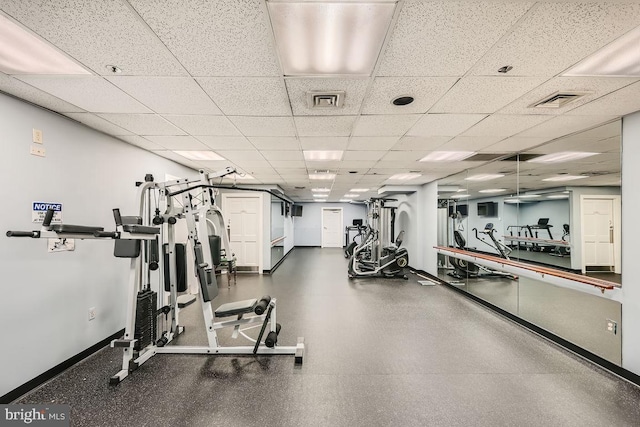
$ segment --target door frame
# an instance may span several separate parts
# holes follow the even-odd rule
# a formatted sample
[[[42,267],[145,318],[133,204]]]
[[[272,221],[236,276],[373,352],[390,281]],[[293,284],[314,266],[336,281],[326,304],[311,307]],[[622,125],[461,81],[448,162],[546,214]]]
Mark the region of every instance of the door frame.
[[[321,248],[327,247],[329,246],[325,246],[324,225],[324,211],[332,211],[339,210],[340,212],[341,223],[340,224],[340,234],[344,229],[344,212],[342,207],[322,207],[321,212]],[[342,237],[341,240],[342,242]]]
[[[581,249],[581,268],[582,274],[586,274],[585,255],[584,222],[583,217],[584,219],[584,204],[585,200],[611,200],[613,204],[614,248],[613,246],[614,265],[614,273],[621,274],[621,254],[622,246],[621,242],[622,238],[621,225],[622,225],[621,210],[621,195],[580,195],[580,221],[581,237],[580,241]]]
[[[222,204],[221,208],[224,219],[226,223],[226,227],[228,227],[228,213],[227,209],[228,203],[227,204],[228,199],[235,198],[258,199],[258,214],[259,218],[258,225],[258,258],[258,273],[263,275],[264,265],[263,255],[264,253],[264,208],[264,195],[259,193],[253,194],[234,192],[228,193],[221,193]],[[227,232],[228,228],[225,228],[225,232]]]

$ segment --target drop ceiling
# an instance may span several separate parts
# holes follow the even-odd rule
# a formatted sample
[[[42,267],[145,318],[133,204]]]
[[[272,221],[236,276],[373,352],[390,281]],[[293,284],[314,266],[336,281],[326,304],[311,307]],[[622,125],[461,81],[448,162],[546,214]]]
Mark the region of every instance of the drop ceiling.
[[[192,168],[214,170],[230,165],[253,177],[256,184],[278,184],[294,201],[312,201],[312,187],[330,187],[329,201],[338,201],[352,188],[369,188],[361,197],[374,196],[383,185],[417,185],[453,176],[461,171],[478,166],[486,173],[503,169],[506,162],[464,161],[448,163],[425,163],[418,160],[433,151],[465,150],[506,156],[518,152],[544,152],[545,142],[560,139],[569,148],[605,153],[592,160],[609,167],[615,161],[607,157],[614,148],[615,136],[586,134],[584,139],[574,136],[640,109],[640,77],[562,77],[566,70],[640,25],[640,1],[609,2],[441,1],[399,0],[375,66],[370,76],[284,76],[266,0],[155,0],[73,1],[2,0],[1,12],[67,55],[92,74],[83,76],[0,75],[0,91],[62,114],[85,125]],[[315,90],[346,92],[345,105],[337,110],[308,109],[305,93]],[[531,104],[557,91],[581,91],[589,94],[559,109],[528,108]],[[226,158],[222,161],[190,161],[173,150],[211,150]],[[342,160],[323,161],[305,160],[302,150],[343,150]],[[388,180],[393,174],[418,172],[423,176],[403,183]],[[321,168],[335,174],[335,180],[315,181],[308,177]],[[414,103],[397,107],[390,102],[399,96],[414,96]],[[581,163],[570,166],[567,173],[579,173],[593,165]],[[497,71],[507,64],[514,68],[506,75]],[[107,65],[116,65],[122,72],[114,75]],[[607,185],[610,181],[594,179],[594,185]]]

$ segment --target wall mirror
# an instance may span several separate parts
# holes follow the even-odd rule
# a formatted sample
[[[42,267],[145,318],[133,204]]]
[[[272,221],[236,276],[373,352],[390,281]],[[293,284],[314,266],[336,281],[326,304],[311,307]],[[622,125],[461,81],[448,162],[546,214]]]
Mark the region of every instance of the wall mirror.
[[[284,257],[285,220],[286,213],[291,214],[287,212],[287,202],[271,194],[271,213],[270,217],[271,229],[270,235],[271,243],[271,269]]]

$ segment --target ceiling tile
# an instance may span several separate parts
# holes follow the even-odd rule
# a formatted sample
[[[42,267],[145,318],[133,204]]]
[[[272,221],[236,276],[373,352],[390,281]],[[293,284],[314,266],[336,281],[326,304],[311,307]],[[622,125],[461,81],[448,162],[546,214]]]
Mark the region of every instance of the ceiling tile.
[[[416,162],[418,161],[427,154],[427,150],[422,151],[390,151],[386,153],[382,159],[384,162],[393,161],[399,161]]]
[[[253,160],[237,159],[232,161],[236,164],[239,168],[250,172],[254,168],[267,168],[271,166],[268,161],[264,160]]]
[[[229,118],[242,134],[248,137],[251,136],[295,136],[295,128],[291,117],[258,117],[234,116]]]
[[[481,137],[459,136],[452,139],[438,148],[439,151],[478,151],[486,147],[496,143],[504,137]]]
[[[46,1],[30,0],[3,0],[1,7],[4,11],[80,62],[99,74],[106,75],[113,74],[105,66],[116,65],[127,75],[187,75],[186,71],[162,43],[137,16],[125,2],[115,1],[84,1],[80,2],[72,0]],[[162,13],[168,9],[160,7]]]
[[[408,0],[404,4],[382,57],[378,75],[383,76],[461,76],[531,7],[531,3],[520,2],[425,2],[418,0]]]
[[[308,173],[304,161],[289,161],[271,160],[270,163],[273,168],[281,175],[305,175]]]
[[[191,136],[171,135],[153,135],[144,137],[154,143],[158,144],[166,149],[173,150],[202,150],[206,151],[210,149],[205,145]]]
[[[3,73],[0,73],[0,91],[1,91],[57,112],[65,113],[70,112],[83,112],[83,109],[69,103],[25,83]]]
[[[297,116],[312,115],[316,116],[321,115],[341,115],[341,116],[358,114],[370,79],[358,78],[347,79],[327,78],[287,78],[285,81],[291,103],[293,114]],[[341,108],[326,108],[308,109],[306,91],[345,91],[344,103]]]
[[[394,150],[403,150],[407,151],[414,150],[431,151],[442,145],[452,138],[447,136],[433,137],[415,137],[405,136],[400,139],[392,148]]]
[[[91,76],[52,76],[22,75],[17,78],[50,94],[82,108],[90,112],[105,113],[150,113],[149,109],[101,77]]]
[[[246,150],[254,150],[255,148],[244,136],[216,136],[200,135],[195,137],[197,139],[212,149],[217,150],[223,149]]]
[[[330,117],[294,117],[296,127],[299,135],[302,136],[322,136],[326,137],[337,136],[350,136],[356,116],[332,116]]]
[[[427,77],[423,78],[413,77],[377,77],[374,82],[372,89],[367,96],[364,102],[362,114],[401,114],[426,113],[457,81],[457,77]],[[397,106],[392,103],[393,99],[402,96],[411,96],[415,100],[410,104],[402,106]]]
[[[343,157],[343,161],[361,161],[374,160],[376,161],[381,159],[385,155],[386,151],[365,151],[361,150],[357,151],[353,151],[349,150],[344,152]]]
[[[309,171],[320,170],[326,170],[328,169],[333,171],[339,168],[342,162],[338,161],[305,161],[306,166]]]
[[[397,142],[399,138],[398,136],[382,137],[358,137],[354,136],[349,139],[348,150],[388,150]]]
[[[611,92],[637,81],[637,79],[627,78],[583,77],[556,77],[535,88],[518,99],[498,111],[499,114],[511,114],[526,115],[530,114],[541,115],[561,115]],[[529,106],[559,91],[591,92],[586,95],[568,104],[561,108],[533,108]]]
[[[300,137],[300,143],[303,150],[346,150],[347,146],[349,143],[349,137]]]
[[[353,136],[403,136],[423,115],[412,114],[410,115],[386,115],[360,116],[355,125],[353,131]]]
[[[570,116],[566,115],[556,117],[539,125],[518,134],[519,137],[546,137],[550,139],[567,135],[576,132],[581,131],[599,124],[615,119],[615,116]]]
[[[640,82],[638,82],[614,92],[610,94],[568,112],[569,115],[598,115],[604,113],[612,115],[618,115],[622,116],[640,110]]]
[[[463,133],[462,136],[498,136],[507,137],[519,133],[552,118],[548,116],[532,115],[522,115],[518,116],[512,115],[495,115],[495,114],[486,118]]]
[[[153,151],[153,153],[159,156],[169,159],[186,166],[191,168],[198,171],[199,167],[198,164],[195,162],[187,159],[177,154],[170,150],[159,150],[157,151]]]
[[[535,87],[544,82],[545,78],[517,77],[511,77],[501,76],[497,77],[481,76],[471,76],[462,79],[450,90],[431,108],[430,113],[493,113],[528,92]]]
[[[215,2],[203,2],[199,0],[128,0],[157,35],[189,72],[192,76],[278,76],[280,72],[272,40],[270,21],[263,3],[259,1],[220,0]]]
[[[538,2],[531,10],[517,25],[513,31],[501,40],[473,67],[472,74],[497,75],[497,69],[505,65],[510,65],[514,67],[509,73],[510,76],[554,76],[638,25],[638,16],[640,16],[640,4],[611,3],[595,2],[591,3],[565,2]]]
[[[127,135],[125,136],[118,136],[116,137],[130,144],[137,146],[146,150],[165,150],[165,148],[160,145],[156,143],[152,142],[145,138],[137,135]]]
[[[217,171],[222,170],[229,166],[231,166],[230,162],[227,160],[224,160],[220,161],[198,161],[196,162],[199,166],[210,170],[211,171]]]
[[[353,170],[360,171],[364,170],[365,172],[369,169],[375,166],[377,159],[372,160],[346,160],[341,162],[340,168],[342,171],[346,171]]]
[[[89,127],[111,135],[119,136],[124,135],[132,135],[132,132],[124,129],[102,118],[90,113],[66,113],[65,115],[79,122],[84,124]]]
[[[291,161],[298,160],[303,161],[304,157],[302,151],[303,150],[260,150],[265,159],[269,160],[280,161]]]
[[[281,77],[203,77],[196,80],[215,102],[225,115],[244,116],[291,116],[291,109],[284,84]]]
[[[118,77],[106,77],[109,81],[137,100],[144,104],[156,113],[167,114],[207,114],[212,115],[221,114],[219,109],[196,82],[191,78],[171,77],[116,76]]]
[[[486,115],[480,114],[426,114],[408,131],[407,136],[421,136],[425,137],[438,136],[456,136],[486,117]]]
[[[296,137],[248,137],[249,141],[259,150],[293,150],[300,149],[300,143]]]
[[[497,143],[484,148],[480,151],[487,152],[498,153],[505,152],[505,153],[522,151],[541,144],[547,141],[548,137],[530,137],[528,138],[515,136],[513,137],[507,138]]]
[[[227,118],[222,116],[200,115],[164,115],[163,117],[188,133],[192,135],[230,136],[239,136],[240,132],[236,128]]]
[[[232,161],[235,163],[249,161],[253,162],[255,161],[264,162],[265,160],[261,153],[257,150],[217,150],[217,153],[224,157],[224,158]],[[269,167],[268,163],[265,167]]]
[[[185,135],[185,133],[160,116],[153,114],[99,114],[99,116],[115,124],[136,134],[141,135]]]

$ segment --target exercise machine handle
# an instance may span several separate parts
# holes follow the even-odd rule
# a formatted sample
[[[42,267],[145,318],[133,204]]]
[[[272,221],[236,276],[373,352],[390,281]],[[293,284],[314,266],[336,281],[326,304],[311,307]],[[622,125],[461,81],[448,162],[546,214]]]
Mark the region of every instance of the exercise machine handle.
[[[52,221],[54,214],[55,213],[53,209],[48,209],[45,215],[45,217],[42,224],[43,227],[49,227]]]
[[[40,236],[40,232],[38,231],[7,231],[6,234],[7,237],[22,237],[39,238]]]
[[[115,232],[111,232],[97,231],[93,233],[94,237],[103,237],[116,239],[119,238],[120,234],[121,233]]]
[[[114,208],[116,209],[113,209],[113,214],[116,225],[117,226],[121,226],[122,224],[122,218],[120,212],[118,208]]]

